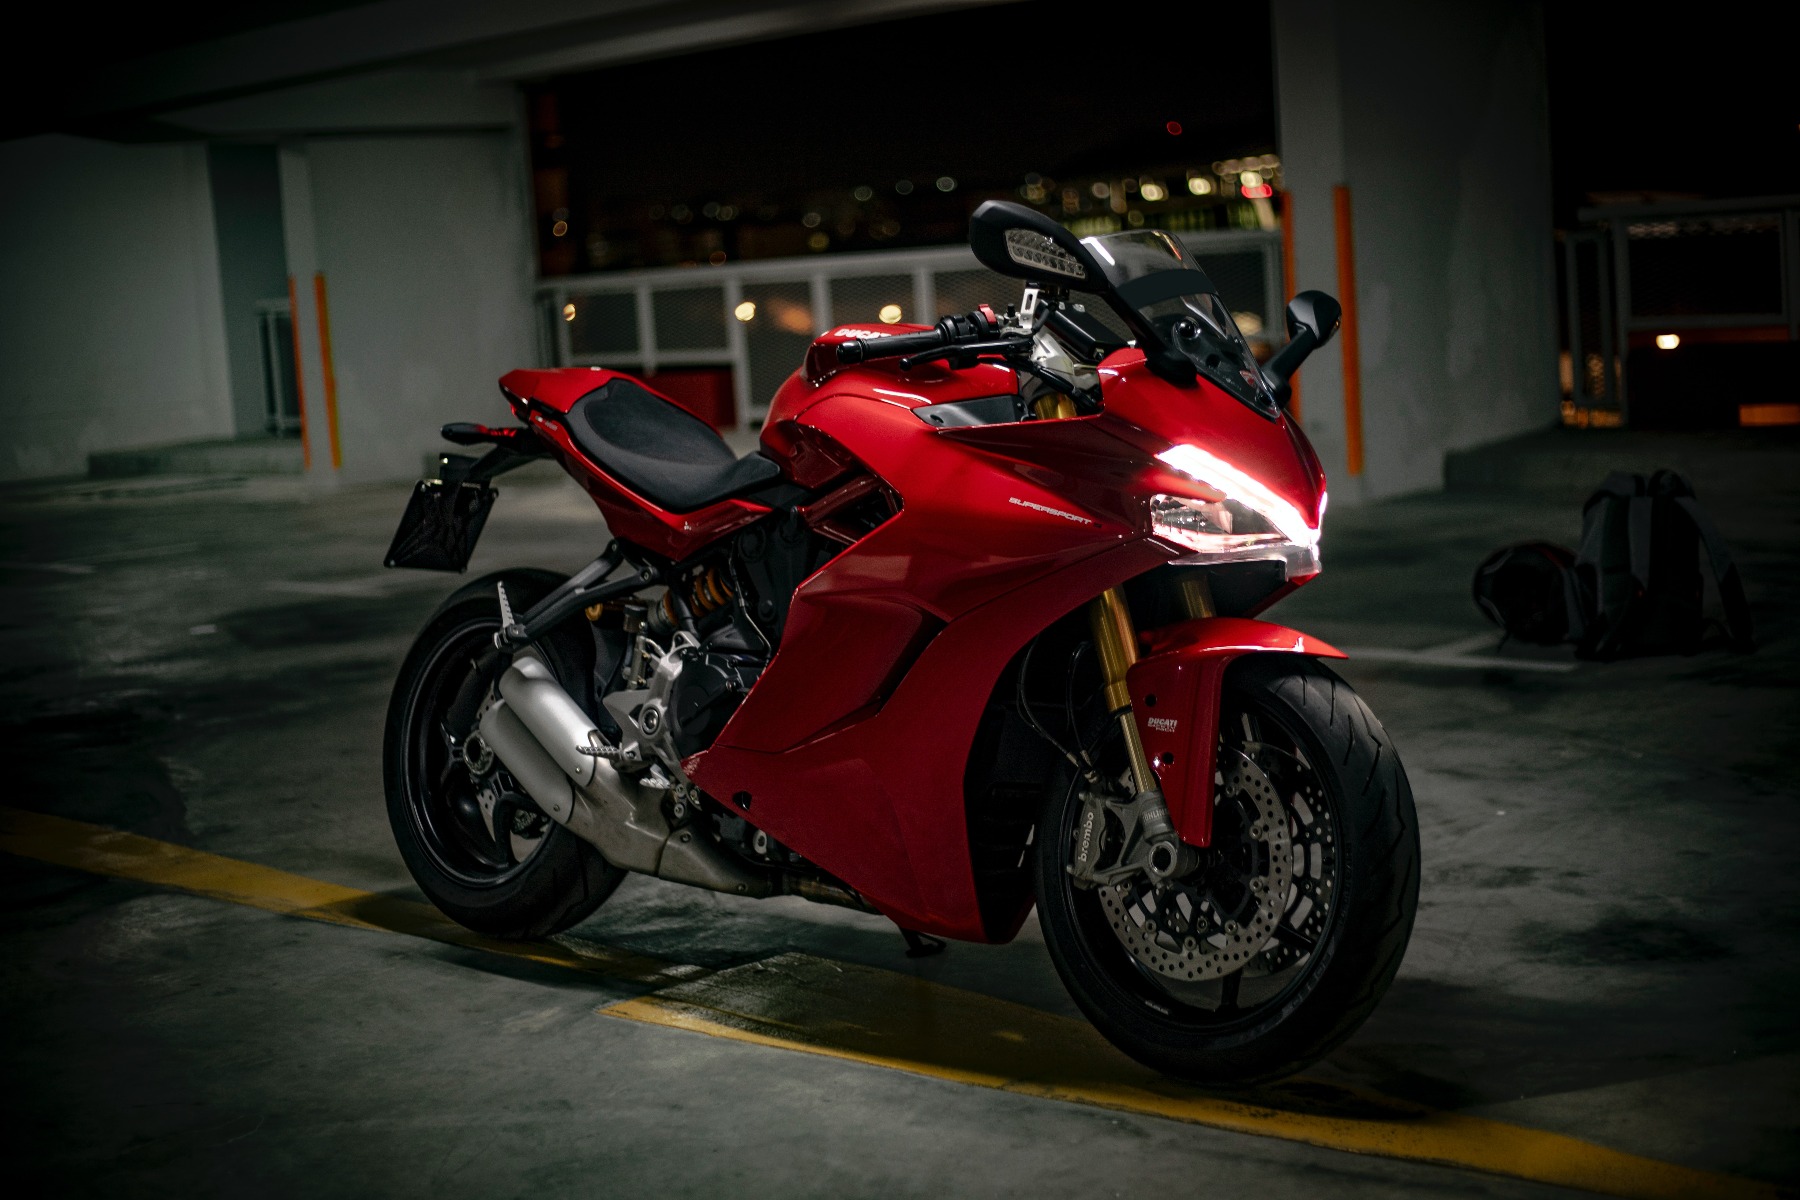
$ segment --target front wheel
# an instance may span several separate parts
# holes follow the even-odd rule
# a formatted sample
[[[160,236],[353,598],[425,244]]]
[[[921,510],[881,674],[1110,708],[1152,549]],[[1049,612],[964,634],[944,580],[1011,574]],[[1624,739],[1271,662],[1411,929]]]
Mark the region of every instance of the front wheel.
[[[1343,1042],[1372,1011],[1398,970],[1415,916],[1419,878],[1418,833],[1411,792],[1396,752],[1379,723],[1350,686],[1312,659],[1269,653],[1240,659],[1228,670],[1222,699],[1212,844],[1188,874],[1159,885],[1141,874],[1108,884],[1078,885],[1069,873],[1083,807],[1079,778],[1056,786],[1039,827],[1037,881],[1041,924],[1054,964],[1075,1001],[1104,1035],[1132,1058],[1173,1076],[1210,1084],[1248,1085],[1293,1074]]]

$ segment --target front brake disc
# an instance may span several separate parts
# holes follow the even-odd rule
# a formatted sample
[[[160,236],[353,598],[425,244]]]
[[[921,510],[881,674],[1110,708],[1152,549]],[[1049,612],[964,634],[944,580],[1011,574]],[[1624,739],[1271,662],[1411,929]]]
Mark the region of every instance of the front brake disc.
[[[1274,935],[1288,899],[1293,870],[1293,852],[1287,815],[1273,781],[1254,761],[1242,756],[1223,772],[1223,784],[1215,801],[1242,800],[1250,817],[1233,844],[1213,847],[1248,863],[1241,899],[1229,908],[1204,877],[1191,877],[1159,889],[1141,875],[1097,888],[1108,923],[1132,957],[1151,971],[1180,981],[1199,982],[1226,976],[1244,968]]]

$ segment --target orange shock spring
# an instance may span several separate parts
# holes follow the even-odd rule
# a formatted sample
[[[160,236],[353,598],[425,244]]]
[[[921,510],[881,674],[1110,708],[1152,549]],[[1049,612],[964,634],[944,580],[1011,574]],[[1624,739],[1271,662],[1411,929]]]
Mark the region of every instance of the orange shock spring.
[[[693,581],[688,592],[688,603],[693,616],[697,618],[711,613],[729,603],[733,595],[731,587],[720,575],[717,567],[711,567]],[[672,590],[659,602],[662,615],[672,629],[680,623],[674,610]]]

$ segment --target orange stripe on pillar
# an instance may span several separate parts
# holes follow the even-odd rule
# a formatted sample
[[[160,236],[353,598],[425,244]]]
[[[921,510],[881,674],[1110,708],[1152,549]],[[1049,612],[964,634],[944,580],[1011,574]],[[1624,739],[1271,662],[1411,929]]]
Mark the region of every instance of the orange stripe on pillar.
[[[321,273],[315,273],[314,284],[319,329],[329,444],[333,470],[340,469],[342,463],[335,378],[333,363],[325,277]]]
[[[311,449],[308,433],[307,414],[304,393],[300,327],[297,310],[297,292],[295,278],[290,275],[287,282],[290,308],[290,330],[293,344],[294,382],[300,424],[303,458],[303,469],[311,470]]]
[[[1296,294],[1292,192],[1282,191],[1280,199],[1281,240],[1284,304]],[[1299,421],[1302,416],[1301,393],[1301,381],[1297,372],[1290,381],[1290,398],[1288,409],[1292,419]]]
[[[1360,366],[1356,304],[1356,292],[1350,190],[1346,185],[1336,185],[1333,193],[1335,216],[1339,298],[1342,306],[1342,328],[1341,332],[1347,468],[1350,475],[1361,476],[1364,468],[1364,447],[1360,387]]]

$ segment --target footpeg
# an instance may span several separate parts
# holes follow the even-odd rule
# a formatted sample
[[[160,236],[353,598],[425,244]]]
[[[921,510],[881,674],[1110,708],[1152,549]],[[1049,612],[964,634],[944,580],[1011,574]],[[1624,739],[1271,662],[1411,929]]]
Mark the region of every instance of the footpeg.
[[[525,644],[527,640],[523,626],[516,621],[503,581],[497,581],[495,585],[502,628],[494,636],[494,644],[497,649],[504,650],[516,648]]]
[[[577,744],[575,750],[582,755],[616,763],[627,756],[624,747],[606,743],[598,730],[591,730],[586,744]]]

